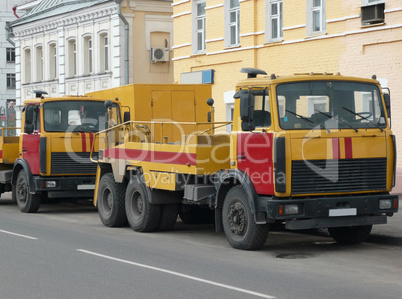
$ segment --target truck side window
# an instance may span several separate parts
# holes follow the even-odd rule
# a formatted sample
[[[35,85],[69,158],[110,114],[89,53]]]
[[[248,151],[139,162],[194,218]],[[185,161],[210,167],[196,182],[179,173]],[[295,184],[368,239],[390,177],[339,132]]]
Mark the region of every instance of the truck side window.
[[[255,126],[258,127],[269,127],[271,124],[271,116],[270,109],[269,96],[267,95],[255,95],[255,103],[254,118]]]

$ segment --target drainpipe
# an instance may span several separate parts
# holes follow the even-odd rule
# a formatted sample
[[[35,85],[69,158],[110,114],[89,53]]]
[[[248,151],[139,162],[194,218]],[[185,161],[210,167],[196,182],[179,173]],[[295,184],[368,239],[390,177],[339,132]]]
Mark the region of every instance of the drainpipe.
[[[12,9],[14,14],[17,19],[19,18],[19,17],[16,12],[17,8],[17,6],[14,6]]]
[[[6,22],[5,28],[6,30],[6,39],[15,49],[15,45],[14,41],[11,40],[10,35],[12,33],[12,29],[9,24],[9,22]]]
[[[125,64],[125,83],[126,85],[129,84],[129,25],[127,21],[121,12],[121,5],[120,5],[122,0],[115,0],[115,2],[117,5],[117,13],[125,25],[125,61],[124,66]]]

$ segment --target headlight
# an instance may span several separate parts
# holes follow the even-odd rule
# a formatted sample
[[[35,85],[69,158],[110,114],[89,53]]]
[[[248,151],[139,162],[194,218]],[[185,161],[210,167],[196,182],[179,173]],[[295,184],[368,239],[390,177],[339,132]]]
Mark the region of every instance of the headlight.
[[[46,181],[46,188],[55,188],[56,186],[56,182],[54,181]]]
[[[392,200],[390,199],[383,199],[379,200],[379,208],[382,209],[391,209],[392,205]]]

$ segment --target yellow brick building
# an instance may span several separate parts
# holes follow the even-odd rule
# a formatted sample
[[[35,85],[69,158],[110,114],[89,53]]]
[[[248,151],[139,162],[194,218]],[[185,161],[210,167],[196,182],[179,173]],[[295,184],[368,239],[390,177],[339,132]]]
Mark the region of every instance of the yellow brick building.
[[[174,77],[176,82],[187,83],[199,83],[204,82],[199,72],[209,70],[209,74],[213,73],[212,94],[215,100],[216,121],[230,120],[233,103],[232,97],[236,82],[246,75],[239,72],[242,67],[252,67],[265,70],[268,74],[285,75],[301,72],[339,72],[344,75],[367,77],[376,74],[383,87],[387,87],[391,90],[392,112],[392,128],[397,137],[399,147],[398,164],[402,174],[402,101],[402,84],[400,78],[402,71],[402,0],[340,0],[336,1],[322,0],[173,0],[174,37]]]

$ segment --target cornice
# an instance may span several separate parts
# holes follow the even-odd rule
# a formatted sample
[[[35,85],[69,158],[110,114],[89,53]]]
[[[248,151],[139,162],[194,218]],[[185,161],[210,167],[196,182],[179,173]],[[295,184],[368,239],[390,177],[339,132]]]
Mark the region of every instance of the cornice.
[[[13,30],[15,37],[19,37],[19,38],[39,33],[46,32],[59,29],[63,27],[67,27],[76,25],[80,25],[83,23],[87,23],[93,21],[99,21],[100,19],[104,19],[109,18],[115,14],[117,14],[117,9],[116,5],[99,8],[95,9],[97,10],[88,9],[80,11],[80,13],[69,14],[68,16],[59,15],[54,17],[43,19],[29,23],[14,27]]]

